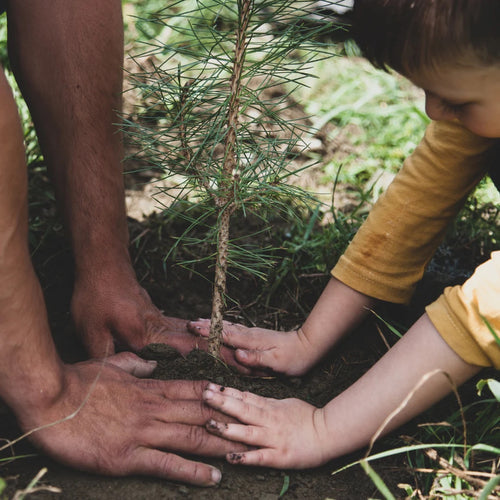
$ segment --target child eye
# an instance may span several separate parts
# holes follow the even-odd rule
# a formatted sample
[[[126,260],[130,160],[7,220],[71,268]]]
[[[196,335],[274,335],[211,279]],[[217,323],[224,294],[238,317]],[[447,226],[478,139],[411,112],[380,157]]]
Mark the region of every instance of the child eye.
[[[454,103],[450,103],[446,101],[441,101],[441,105],[444,112],[450,113],[454,115],[461,114],[459,113],[463,112],[468,103],[460,103],[458,104]]]

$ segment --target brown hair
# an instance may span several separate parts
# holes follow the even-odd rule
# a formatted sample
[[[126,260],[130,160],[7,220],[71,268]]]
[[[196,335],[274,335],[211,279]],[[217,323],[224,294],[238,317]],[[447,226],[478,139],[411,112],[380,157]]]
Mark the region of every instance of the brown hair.
[[[463,64],[470,63],[471,58],[484,65],[500,64],[500,0],[355,0],[353,15],[353,36],[363,53],[375,66],[386,70],[390,67],[405,75],[424,69],[435,69],[444,63]]]

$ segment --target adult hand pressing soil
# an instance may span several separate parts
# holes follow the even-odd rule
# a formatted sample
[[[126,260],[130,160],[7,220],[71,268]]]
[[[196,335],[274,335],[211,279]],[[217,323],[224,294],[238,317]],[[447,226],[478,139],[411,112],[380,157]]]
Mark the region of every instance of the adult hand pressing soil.
[[[229,442],[206,432],[203,426],[207,419],[214,417],[214,411],[205,406],[200,399],[205,382],[140,380],[129,373],[151,374],[155,364],[147,362],[130,353],[122,353],[101,361],[90,361],[61,367],[60,388],[47,391],[40,397],[25,398],[12,404],[22,428],[29,433],[33,443],[55,459],[76,468],[96,473],[121,476],[135,474],[142,474],[204,486],[216,485],[220,480],[222,474],[215,467],[178,456],[171,452],[197,453],[209,456],[221,456],[235,447]]]
[[[136,349],[150,342],[165,341],[186,352],[194,343],[184,334],[174,336],[172,323],[164,319],[138,284],[128,254],[128,233],[125,213],[122,159],[123,147],[116,113],[121,104],[123,53],[123,25],[120,0],[105,1],[55,0],[49,3],[30,0],[23,2],[6,1],[9,33],[9,55],[12,68],[33,117],[43,154],[55,186],[55,191],[73,249],[75,268],[75,289],[72,304],[74,320],[89,351],[94,357],[113,354],[115,341]],[[28,240],[27,170],[20,117],[8,82],[1,67],[0,71],[0,396],[16,414],[22,429],[30,432],[31,440],[51,456],[71,466],[111,475],[146,474],[204,485],[217,484],[221,474],[213,467],[180,458],[171,452],[219,455],[228,447],[219,437],[215,440],[200,426],[213,414],[201,401],[201,384],[189,382],[164,382],[137,379],[126,371],[148,376],[154,367],[128,353],[70,366],[61,362],[51,336],[42,290],[31,262]]]

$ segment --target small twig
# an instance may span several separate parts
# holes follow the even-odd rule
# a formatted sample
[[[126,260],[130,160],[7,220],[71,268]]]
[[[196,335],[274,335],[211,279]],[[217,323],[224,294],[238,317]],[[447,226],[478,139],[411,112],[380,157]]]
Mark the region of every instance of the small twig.
[[[53,493],[62,493],[62,489],[52,486],[35,486],[47,472],[47,468],[42,468],[30,482],[25,489],[16,491],[16,492],[12,500],[20,500],[24,499],[25,495],[31,494],[42,491],[47,491]]]
[[[389,349],[390,351],[390,345],[386,339],[379,325],[377,324],[376,323],[376,328],[385,345],[388,351]]]
[[[482,480],[472,477],[468,472],[456,467],[452,465],[445,459],[438,454],[436,450],[431,449],[429,450],[425,450],[425,454],[432,460],[436,461],[445,471],[446,474],[450,473],[465,480],[473,485],[481,488],[485,486],[486,482]]]
[[[427,473],[440,474],[447,473],[450,471],[445,469],[423,468],[412,468],[411,470],[416,472]],[[496,476],[496,474],[489,473],[485,472],[475,471],[466,471],[469,476],[490,478],[488,479],[490,479]]]

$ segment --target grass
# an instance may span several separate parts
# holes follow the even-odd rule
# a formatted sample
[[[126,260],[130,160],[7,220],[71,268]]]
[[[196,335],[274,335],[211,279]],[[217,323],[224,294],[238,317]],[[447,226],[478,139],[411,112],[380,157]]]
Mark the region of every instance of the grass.
[[[356,464],[360,464],[386,499],[394,498],[375,471],[368,463],[397,454],[406,454],[415,475],[415,485],[403,484],[399,485],[406,493],[406,498],[456,500],[474,498],[498,498],[500,494],[499,458],[500,454],[500,419],[498,411],[500,400],[497,394],[494,398],[485,397],[462,408],[459,398],[459,410],[449,416],[445,422],[426,424],[422,424],[417,435],[409,438],[411,444],[373,455],[349,465],[341,470]],[[475,425],[466,425],[472,421]],[[493,379],[494,385],[499,383]]]
[[[320,134],[326,134],[328,141],[339,143],[339,151],[330,157],[308,151],[311,161],[316,161],[314,191],[324,200],[332,199],[330,193],[334,191],[351,192],[352,202],[346,210],[344,203],[319,203],[305,212],[303,220],[290,225],[283,233],[283,242],[275,259],[277,263],[260,298],[268,303],[285,288],[292,295],[298,294],[300,278],[304,276],[321,275],[326,276],[364,219],[369,208],[396,174],[403,161],[416,147],[429,121],[424,112],[423,94],[402,77],[376,70],[356,55],[354,50],[353,57],[333,57],[315,64],[308,82],[308,87],[293,95]],[[498,401],[491,397],[482,399],[448,416],[444,425],[425,425],[411,440],[424,444],[411,444],[388,451],[383,454],[407,453],[415,471],[415,484],[402,487],[408,497],[455,499],[499,494],[496,455],[498,451]],[[449,231],[432,264],[432,269],[448,276],[459,274],[465,276],[484,260],[497,245],[499,235],[498,194],[489,180],[484,180],[470,198]],[[394,498],[367,460],[362,465],[384,498]],[[332,56],[341,51],[336,47],[332,47]],[[466,421],[475,422],[467,429]]]
[[[413,436],[404,438],[409,444],[371,455],[372,446],[378,436],[383,429],[385,422],[372,439],[372,443],[364,458],[336,470],[333,475],[356,465],[360,465],[386,500],[396,500],[394,496],[370,463],[387,457],[401,454],[406,455],[415,477],[415,484],[402,483],[398,485],[406,494],[405,498],[455,500],[464,500],[472,498],[487,499],[500,498],[500,381],[494,378],[479,380],[476,385],[478,398],[464,407],[458,390],[450,380],[459,410],[447,415],[446,419],[440,422],[419,424],[419,431]],[[387,421],[402,409],[421,385],[438,373],[429,373],[422,379],[404,401],[386,420]],[[500,346],[500,338],[485,318],[483,318],[495,340]],[[380,318],[398,337],[399,332]],[[426,414],[433,415],[433,409]]]
[[[280,264],[274,270],[264,300],[269,300],[282,286],[297,287],[303,275],[326,275],[363,221],[369,207],[397,171],[403,159],[414,149],[427,123],[423,110],[423,96],[402,78],[376,70],[353,54],[354,58],[340,57],[318,63],[312,72],[319,77],[309,79],[309,87],[296,97],[313,121],[314,126],[339,144],[339,151],[325,160],[312,152],[308,153],[313,161],[321,160],[316,168],[315,193],[326,193],[326,199],[331,199],[331,192],[350,194],[351,205],[330,203],[313,205],[303,218],[285,228],[283,242],[278,255]],[[387,452],[409,454],[409,459],[416,472],[415,484],[402,486],[406,497],[455,499],[468,498],[494,498],[499,496],[498,476],[499,430],[497,380],[489,379],[481,383],[482,398],[447,416],[445,425],[425,425],[413,438],[413,443]],[[499,198],[490,181],[486,180],[478,188],[450,230],[432,265],[441,272],[458,271],[468,273],[499,244]],[[32,195],[30,234],[32,249],[39,248],[50,231],[61,230],[60,225],[47,224],[47,213],[52,213],[54,204],[29,114],[17,90],[15,94],[23,121],[30,167]],[[362,464],[384,498],[391,498],[372,466],[373,456]],[[145,17],[145,9],[161,8],[164,3],[158,0],[147,3],[136,1],[123,3],[135,5],[135,14]],[[5,36],[5,15],[0,20],[0,62],[8,69]],[[134,21],[127,17],[127,41],[133,40]],[[426,456],[424,449],[433,448],[439,455]],[[8,79],[14,84],[12,77],[7,70]],[[475,482],[478,477],[484,484]]]

